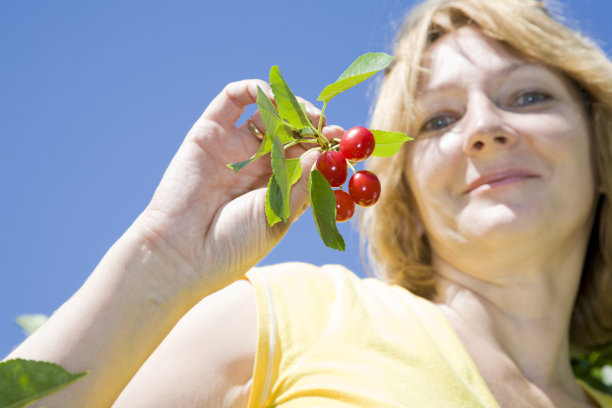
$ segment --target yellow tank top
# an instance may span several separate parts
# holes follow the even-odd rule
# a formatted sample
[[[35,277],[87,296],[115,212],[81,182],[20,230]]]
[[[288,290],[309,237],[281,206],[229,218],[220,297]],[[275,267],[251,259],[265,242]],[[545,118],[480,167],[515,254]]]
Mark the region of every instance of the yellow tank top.
[[[499,407],[470,356],[442,314],[434,304],[398,286],[392,286],[375,279],[362,279],[340,266],[330,265],[319,267],[301,263],[290,263],[254,269],[246,275],[255,290],[258,319],[258,335],[252,391],[248,408],[273,407],[291,408],[296,407],[421,407],[425,408],[474,407]],[[586,389],[605,408],[612,407],[612,397]]]

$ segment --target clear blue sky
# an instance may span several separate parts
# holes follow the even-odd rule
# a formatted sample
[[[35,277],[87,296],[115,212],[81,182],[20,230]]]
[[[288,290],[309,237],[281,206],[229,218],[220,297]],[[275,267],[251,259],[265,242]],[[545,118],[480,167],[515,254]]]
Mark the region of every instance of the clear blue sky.
[[[369,51],[389,51],[395,29],[414,1],[386,0],[316,0],[308,2],[276,1],[156,1],[112,0],[101,2],[23,0],[0,2],[0,197],[0,358],[25,338],[13,318],[24,313],[53,313],[84,281],[103,255],[146,205],[181,140],[208,103],[229,81],[256,77],[266,79],[271,65],[278,65],[295,93],[314,101],[323,86],[333,81],[355,57]],[[323,247],[308,211],[263,263],[300,260],[316,263],[341,263],[362,275],[358,236],[351,225],[343,224],[341,230],[347,242],[346,254]],[[571,23],[596,39],[611,54],[610,0],[566,0],[565,13]],[[326,113],[330,121],[346,128],[367,123],[375,83],[363,84],[333,100]]]

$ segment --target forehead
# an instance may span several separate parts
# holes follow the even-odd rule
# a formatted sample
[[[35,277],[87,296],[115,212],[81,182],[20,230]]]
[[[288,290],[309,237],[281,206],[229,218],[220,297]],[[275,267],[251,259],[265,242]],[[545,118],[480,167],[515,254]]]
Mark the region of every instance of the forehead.
[[[419,86],[419,91],[426,91],[432,88],[438,88],[448,83],[458,84],[464,81],[476,79],[478,75],[485,76],[511,70],[524,65],[532,65],[513,53],[502,43],[487,36],[478,28],[471,26],[464,26],[454,32],[446,34],[435,42],[426,53],[424,59],[425,72],[422,76]]]

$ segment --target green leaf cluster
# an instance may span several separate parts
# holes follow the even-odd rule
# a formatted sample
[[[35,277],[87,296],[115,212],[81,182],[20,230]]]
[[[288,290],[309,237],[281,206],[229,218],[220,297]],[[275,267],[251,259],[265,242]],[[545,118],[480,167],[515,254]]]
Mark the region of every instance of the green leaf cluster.
[[[19,359],[14,359],[0,363],[0,408],[20,408],[28,405],[67,386],[86,375],[88,372],[73,374],[70,373],[60,366],[52,363]]]
[[[612,346],[600,350],[588,352],[576,353],[572,355],[571,362],[572,368],[575,376],[588,384],[592,387],[601,391],[612,395]]]
[[[23,332],[27,335],[31,334],[40,327],[44,323],[48,320],[48,316],[41,314],[24,314],[19,316],[15,319],[16,323],[22,328]]]
[[[324,151],[337,148],[337,141],[329,141],[322,133],[323,115],[328,102],[335,96],[360,83],[388,66],[393,57],[384,53],[368,53],[357,58],[334,83],[327,85],[317,99],[324,102],[319,123],[315,124],[307,114],[305,105],[298,100],[282,76],[277,65],[270,69],[269,81],[274,97],[274,102],[258,87],[257,105],[266,131],[258,151],[251,157],[244,161],[227,165],[237,172],[252,162],[269,153],[272,172],[267,189],[265,211],[269,225],[272,226],[280,222],[287,223],[290,217],[290,205],[291,187],[302,177],[301,159],[286,158],[284,150],[298,143],[316,143],[319,149]],[[344,252],[345,243],[336,226],[336,210],[334,193],[326,179],[316,170],[309,174],[309,196],[314,219],[319,233],[325,245]],[[372,155],[382,157],[394,155],[403,143],[410,139],[402,133],[373,130],[377,147]]]

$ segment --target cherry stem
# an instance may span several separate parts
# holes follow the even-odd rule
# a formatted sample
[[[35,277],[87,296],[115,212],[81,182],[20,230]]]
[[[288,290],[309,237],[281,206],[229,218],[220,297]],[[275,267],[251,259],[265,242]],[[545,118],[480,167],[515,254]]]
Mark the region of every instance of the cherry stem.
[[[322,129],[322,125],[324,117],[324,113],[327,105],[327,101],[325,101],[322,108],[319,121],[318,128],[318,133],[321,133]]]
[[[310,152],[318,150],[322,150],[322,146],[316,146],[318,147],[314,147],[306,151],[301,155],[300,156],[300,160],[304,158],[303,157],[310,153]]]
[[[325,101],[321,111],[319,122],[318,125],[318,130],[315,131],[316,135],[320,138],[319,143],[320,145],[328,150],[332,147],[330,142],[329,141],[322,133],[322,126],[324,117],[324,113],[327,105],[327,101]]]
[[[347,164],[349,168],[354,172],[352,173],[356,173],[357,172],[349,160],[347,160]]]
[[[318,140],[313,138],[314,139],[312,139],[301,138],[294,141],[288,143],[284,145],[284,149],[286,150],[291,147],[298,144],[303,143],[318,143]]]
[[[321,147],[328,149],[332,146],[331,145],[328,139],[319,131],[314,130],[316,131],[315,135],[316,141]]]

